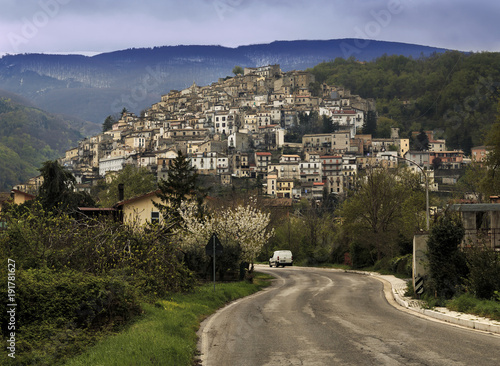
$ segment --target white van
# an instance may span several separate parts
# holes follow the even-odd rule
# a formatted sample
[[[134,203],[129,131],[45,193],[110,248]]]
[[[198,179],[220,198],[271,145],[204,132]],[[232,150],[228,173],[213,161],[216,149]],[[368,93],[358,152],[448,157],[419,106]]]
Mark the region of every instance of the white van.
[[[293,264],[293,256],[291,251],[289,250],[280,250],[274,252],[272,257],[269,260],[269,265],[271,268],[274,264],[275,267],[282,266],[292,266]]]

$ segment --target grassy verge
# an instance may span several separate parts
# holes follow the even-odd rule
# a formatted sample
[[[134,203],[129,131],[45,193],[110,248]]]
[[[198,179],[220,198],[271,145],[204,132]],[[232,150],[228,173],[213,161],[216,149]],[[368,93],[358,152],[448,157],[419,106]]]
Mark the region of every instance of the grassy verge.
[[[207,284],[199,287],[191,293],[183,294],[175,294],[154,304],[143,304],[144,314],[121,333],[108,337],[81,355],[70,360],[66,365],[70,366],[87,365],[187,365],[192,366],[196,353],[197,338],[196,333],[202,320],[228,302],[251,294],[269,285],[271,276],[256,274],[253,284],[247,282],[227,283],[217,283],[214,291],[213,284]]]
[[[478,299],[469,294],[464,294],[446,302],[446,307],[451,310],[465,313],[472,314],[500,321],[500,301]]]

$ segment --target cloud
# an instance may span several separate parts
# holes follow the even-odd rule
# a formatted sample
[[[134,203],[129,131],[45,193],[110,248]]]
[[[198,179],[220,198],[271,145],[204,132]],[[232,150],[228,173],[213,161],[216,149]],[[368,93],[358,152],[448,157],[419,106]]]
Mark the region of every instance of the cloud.
[[[500,4],[495,0],[477,0],[473,2],[466,0],[302,0],[144,0],[140,2],[135,0],[112,1],[108,0],[23,0],[22,7],[17,0],[3,0],[0,16],[0,52],[70,52],[86,50],[103,52],[132,47],[146,47],[182,44],[218,44],[230,46],[294,39],[327,39],[352,37],[413,43],[465,50],[498,50],[500,31],[496,25],[496,17],[500,12]]]

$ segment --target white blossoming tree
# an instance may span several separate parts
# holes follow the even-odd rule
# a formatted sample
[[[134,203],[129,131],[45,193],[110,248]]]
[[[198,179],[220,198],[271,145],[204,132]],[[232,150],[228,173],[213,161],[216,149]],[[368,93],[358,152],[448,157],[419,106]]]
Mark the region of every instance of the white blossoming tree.
[[[268,225],[270,221],[270,214],[263,213],[258,209],[249,205],[244,206],[238,206],[234,209],[230,209],[224,214],[232,219],[231,226],[229,227],[231,235],[236,238],[237,242],[240,244],[242,252],[242,260],[251,264],[251,270],[253,270],[253,265],[257,256],[259,255],[263,246],[274,234],[274,229],[268,230]]]
[[[179,211],[182,221],[181,227],[176,230],[175,234],[182,249],[189,249],[195,247],[200,247],[207,242],[213,232],[213,220],[209,217],[200,218],[198,214],[198,205],[193,201],[182,201]]]
[[[180,207],[179,212],[182,219],[183,225],[177,232],[178,239],[182,248],[186,250],[193,249],[202,249],[215,231],[220,239],[223,243],[235,242],[240,246],[241,252],[240,261],[246,262],[250,264],[250,271],[252,271],[255,260],[260,253],[263,246],[274,234],[274,229],[269,230],[270,214],[264,213],[252,204],[240,205],[235,208],[230,208],[213,212],[209,215],[200,220],[197,210],[197,206],[191,202],[185,202]]]

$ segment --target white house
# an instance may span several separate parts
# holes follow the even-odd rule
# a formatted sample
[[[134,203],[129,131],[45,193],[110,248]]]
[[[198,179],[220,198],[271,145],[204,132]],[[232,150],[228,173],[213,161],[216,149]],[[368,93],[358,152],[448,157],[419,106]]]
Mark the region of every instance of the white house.
[[[122,170],[126,159],[126,156],[121,155],[123,156],[116,156],[105,158],[103,158],[99,159],[99,175],[101,176],[105,176],[106,172],[111,171],[118,171]]]

